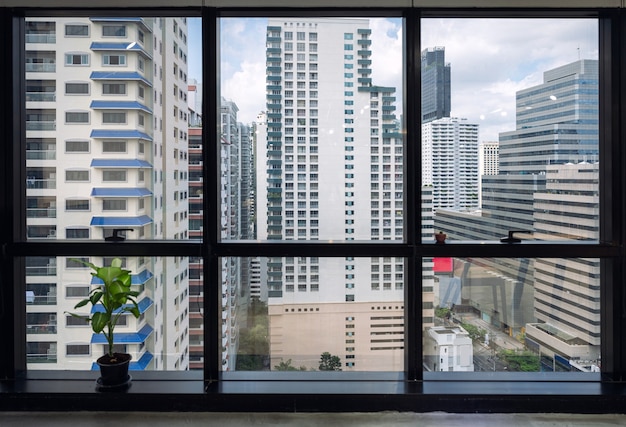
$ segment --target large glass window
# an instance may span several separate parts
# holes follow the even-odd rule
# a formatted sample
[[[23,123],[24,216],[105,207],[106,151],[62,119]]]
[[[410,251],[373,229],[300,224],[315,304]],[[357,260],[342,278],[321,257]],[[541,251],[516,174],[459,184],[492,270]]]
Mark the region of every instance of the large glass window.
[[[495,240],[507,237],[510,230],[519,241],[598,241],[600,210],[598,21],[593,19],[423,19],[422,24],[421,76],[422,80],[422,198],[429,208],[422,211],[423,235],[426,240],[445,235],[448,240]],[[424,325],[424,339],[434,340],[438,355],[431,354],[433,346],[425,344],[424,367],[427,371],[487,370],[483,356],[492,361],[494,369],[513,371],[597,371],[600,361],[599,260],[482,259],[436,258],[431,265],[436,284],[433,301],[434,326]],[[511,351],[531,361],[520,366],[503,361]],[[520,37],[498,38],[495,34],[504,27]],[[443,345],[451,337],[468,345],[461,347]],[[541,47],[558,44],[562,47],[556,50]]]
[[[0,50],[26,60],[4,84],[9,102],[0,97],[0,109],[22,124],[5,132],[15,144],[5,147],[5,179],[8,230],[0,237],[7,268],[0,305],[10,322],[0,324],[16,351],[0,349],[0,358],[16,365],[0,370],[9,379],[27,369],[27,379],[75,379],[69,387],[82,387],[91,370],[102,349],[102,339],[67,314],[96,284],[82,262],[107,263],[118,255],[132,272],[141,315],[121,318],[117,349],[133,354],[133,394],[191,393],[193,404],[174,396],[181,409],[207,399],[275,394],[278,403],[332,390],[340,406],[345,390],[368,397],[403,395],[403,404],[423,397],[437,407],[439,395],[488,400],[521,379],[521,395],[536,386],[536,379],[570,382],[602,394],[599,372],[620,380],[626,361],[614,339],[622,334],[622,186],[621,121],[622,39],[612,35],[620,11],[531,10],[489,9],[488,20],[480,10],[465,9],[458,19],[453,9],[313,10],[264,11],[218,7],[203,11],[217,21],[157,16],[150,9],[144,17],[119,15],[59,17],[57,10],[45,18],[40,10],[16,24],[28,23],[22,54],[14,47]],[[201,63],[218,67],[203,74]],[[201,42],[219,43],[202,50]]]

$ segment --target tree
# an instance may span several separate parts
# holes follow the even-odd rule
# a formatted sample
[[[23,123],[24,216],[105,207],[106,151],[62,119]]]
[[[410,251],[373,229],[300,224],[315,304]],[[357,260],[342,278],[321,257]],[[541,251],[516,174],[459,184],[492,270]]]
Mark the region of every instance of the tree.
[[[512,350],[506,349],[499,352],[499,357],[507,363],[509,367],[509,371],[536,372],[540,371],[540,364],[539,355],[527,350]]]
[[[467,332],[472,341],[484,341],[486,332],[485,329],[480,328],[472,324],[463,322],[465,323],[461,323],[462,328]]]
[[[339,357],[331,355],[329,352],[324,352],[321,356],[319,366],[319,371],[341,371],[341,361]]]
[[[278,371],[304,371],[307,369],[303,366],[302,365],[299,369],[291,365],[292,361],[292,359],[288,359],[287,361],[282,361],[277,365],[274,366],[274,369]]]
[[[444,319],[450,319],[451,312],[450,308],[444,307],[439,307],[435,308],[435,316]]]

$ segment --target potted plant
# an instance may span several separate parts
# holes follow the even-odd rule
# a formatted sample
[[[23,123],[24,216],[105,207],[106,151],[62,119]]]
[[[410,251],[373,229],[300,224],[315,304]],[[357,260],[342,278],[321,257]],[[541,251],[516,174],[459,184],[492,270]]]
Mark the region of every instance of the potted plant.
[[[73,313],[68,313],[75,317],[80,318],[91,324],[92,330],[97,334],[102,333],[106,338],[108,345],[108,350],[104,355],[97,359],[97,363],[100,367],[101,375],[97,382],[99,389],[110,389],[126,387],[130,384],[130,377],[128,371],[131,355],[124,353],[117,353],[113,352],[114,344],[114,329],[121,316],[130,313],[137,319],[140,315],[139,308],[136,299],[138,292],[131,290],[131,271],[122,268],[122,259],[114,258],[109,266],[99,267],[91,263],[87,263],[81,260],[76,260],[90,267],[94,270],[91,274],[102,282],[91,290],[88,297],[75,305],[75,309],[91,304],[95,309],[89,315]]]
[[[437,244],[444,244],[447,237],[447,233],[446,235],[443,231],[439,231],[439,232],[434,234],[435,239]]]

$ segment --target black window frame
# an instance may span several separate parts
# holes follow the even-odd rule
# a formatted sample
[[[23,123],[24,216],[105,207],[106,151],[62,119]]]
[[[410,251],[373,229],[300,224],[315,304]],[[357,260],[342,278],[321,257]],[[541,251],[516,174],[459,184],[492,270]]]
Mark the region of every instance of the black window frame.
[[[0,59],[13,67],[4,67],[0,103],[0,131],[6,143],[0,145],[0,211],[8,226],[0,229],[0,335],[7,344],[0,347],[0,410],[100,410],[105,400],[120,411],[375,411],[382,410],[480,412],[561,412],[622,413],[626,411],[626,340],[620,339],[626,332],[626,293],[621,285],[626,282],[624,225],[626,176],[624,169],[626,151],[621,147],[626,131],[626,85],[619,84],[626,79],[626,14],[619,8],[577,9],[539,8],[464,9],[404,8],[374,9],[359,7],[341,9],[205,8],[108,9],[0,9]],[[26,241],[25,205],[24,70],[24,16],[93,16],[197,16],[203,18],[203,129],[219,129],[219,45],[219,17],[272,16],[400,16],[405,18],[404,110],[407,117],[420,117],[419,93],[420,17],[589,17],[599,19],[600,85],[601,236],[599,242],[571,243],[538,242],[507,245],[497,242],[459,242],[443,245],[421,242],[421,212],[418,198],[421,161],[418,151],[422,123],[407,121],[405,146],[405,242],[332,243],[312,242],[219,242],[218,226],[221,218],[211,202],[219,197],[219,147],[210,145],[220,137],[203,132],[204,153],[204,241],[128,241],[121,244],[98,242]],[[25,303],[24,260],[26,256],[76,256],[187,256],[204,258],[205,313],[220,313],[219,258],[231,256],[300,256],[367,257],[381,255],[405,258],[405,334],[408,338],[405,347],[405,370],[401,373],[322,374],[282,373],[221,372],[217,316],[204,316],[205,341],[205,368],[203,372],[138,372],[123,399],[117,393],[96,394],[93,375],[88,372],[26,371]],[[602,258],[602,376],[573,375],[564,380],[544,375],[497,373],[487,376],[441,376],[425,379],[421,368],[422,300],[420,282],[423,258],[438,256],[468,257],[552,257],[556,250],[562,256]]]

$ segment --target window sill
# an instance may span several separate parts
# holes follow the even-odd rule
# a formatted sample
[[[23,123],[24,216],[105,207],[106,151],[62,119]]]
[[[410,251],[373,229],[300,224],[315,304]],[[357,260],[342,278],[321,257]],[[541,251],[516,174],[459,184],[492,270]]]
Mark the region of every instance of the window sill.
[[[561,381],[551,380],[554,376],[538,374],[526,374],[526,380],[515,381],[515,375],[504,373],[474,375],[470,382],[464,376],[430,374],[431,379],[419,382],[405,382],[400,374],[357,375],[349,379],[327,380],[323,374],[315,379],[310,375],[280,373],[271,380],[264,374],[224,374],[225,379],[204,386],[200,372],[138,372],[133,378],[132,386],[124,392],[95,392],[95,373],[48,372],[44,375],[30,375],[31,378],[0,382],[0,411],[89,411],[104,410],[129,411],[262,412],[365,412],[386,411],[480,413],[626,413],[626,383],[603,382],[595,375],[582,376],[563,374]]]

